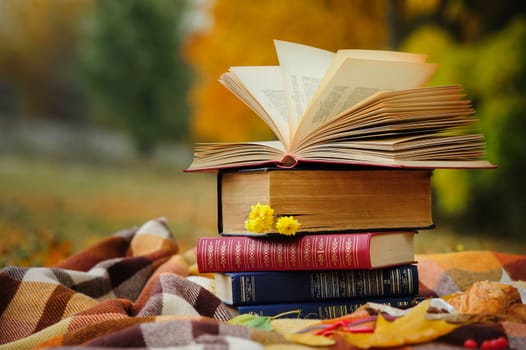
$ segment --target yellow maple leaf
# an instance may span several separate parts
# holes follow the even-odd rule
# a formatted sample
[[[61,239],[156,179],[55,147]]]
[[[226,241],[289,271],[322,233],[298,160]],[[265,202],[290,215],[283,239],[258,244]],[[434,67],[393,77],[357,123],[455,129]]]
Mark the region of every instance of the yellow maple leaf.
[[[389,321],[380,315],[377,320],[374,332],[368,333],[355,333],[336,331],[335,333],[345,339],[345,341],[359,348],[366,349],[373,347],[388,347],[422,343],[434,340],[441,336],[449,333],[461,324],[454,324],[441,320],[434,320],[426,319],[426,314],[430,301],[426,300],[414,307],[406,314],[398,318],[393,321]]]

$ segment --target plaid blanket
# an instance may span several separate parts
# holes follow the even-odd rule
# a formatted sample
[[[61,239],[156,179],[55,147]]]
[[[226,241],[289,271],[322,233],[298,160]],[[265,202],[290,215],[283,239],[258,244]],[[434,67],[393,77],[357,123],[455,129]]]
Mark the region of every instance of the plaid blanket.
[[[23,267],[11,266],[0,270],[0,349],[125,349],[255,349],[272,348],[288,343],[284,336],[276,332],[229,324],[225,322],[234,316],[233,312],[206,288],[202,278],[191,276],[192,262],[182,253],[163,219],[149,221],[140,227],[121,231],[74,255],[53,267]],[[526,256],[489,252],[465,252],[418,256],[421,294],[425,296],[443,296],[464,289],[477,280],[499,280],[503,267],[513,280],[526,280]],[[508,322],[486,329],[466,327],[437,342],[408,347],[403,349],[455,349],[454,344],[467,337],[477,338],[480,334],[507,335],[512,348],[526,348],[526,325]],[[350,348],[338,341],[332,348]]]

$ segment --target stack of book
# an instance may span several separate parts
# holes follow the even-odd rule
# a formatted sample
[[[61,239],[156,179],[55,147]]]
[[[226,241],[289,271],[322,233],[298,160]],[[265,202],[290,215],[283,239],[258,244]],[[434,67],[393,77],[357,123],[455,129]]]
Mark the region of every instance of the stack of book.
[[[345,315],[366,302],[378,302],[400,307],[411,305],[418,292],[418,279],[414,251],[414,236],[420,230],[433,228],[431,176],[434,168],[494,168],[484,158],[484,138],[477,130],[473,109],[459,86],[422,87],[436,69],[436,65],[425,62],[425,56],[400,52],[357,50],[339,50],[337,54],[303,45],[275,40],[280,66],[232,67],[219,81],[256,112],[277,136],[278,141],[199,144],[196,148],[193,161],[187,171],[218,171],[218,236],[199,238],[197,248],[197,263],[200,271],[214,273],[217,294],[224,302],[234,306],[242,313],[252,312],[272,316],[292,311],[294,317],[332,318]],[[262,234],[250,233],[244,225],[252,206],[258,203],[269,205],[277,216],[293,216],[302,224],[294,237],[283,237],[273,228]]]
[[[200,272],[214,273],[217,295],[226,303],[235,307],[242,313],[254,313],[271,316],[290,312],[291,317],[332,318],[347,314],[366,302],[375,302],[400,307],[412,305],[418,291],[418,277],[414,253],[415,228],[429,228],[433,226],[431,215],[431,170],[413,170],[337,168],[324,167],[326,169],[285,169],[273,168],[221,171],[218,176],[218,237],[200,237],[197,247],[197,261]],[[301,230],[293,237],[277,236],[277,232],[269,232],[263,238],[247,231],[243,224],[253,201],[270,204],[276,216],[293,215],[301,221]]]

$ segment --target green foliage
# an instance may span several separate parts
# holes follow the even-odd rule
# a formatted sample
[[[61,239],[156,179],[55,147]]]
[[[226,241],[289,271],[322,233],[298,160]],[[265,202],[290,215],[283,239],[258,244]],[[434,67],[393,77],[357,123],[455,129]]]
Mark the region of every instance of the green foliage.
[[[442,31],[436,28],[425,28],[416,33],[406,43],[404,50],[423,52],[429,52],[430,61],[440,62],[440,68],[432,84],[447,84],[458,83],[463,85],[468,96],[473,102],[480,120],[480,127],[486,137],[488,159],[499,166],[496,170],[477,170],[463,171],[443,170],[435,172],[434,183],[437,194],[437,213],[442,219],[446,217],[459,228],[468,227],[479,232],[496,233],[516,237],[521,236],[526,223],[526,199],[523,194],[526,193],[526,184],[522,179],[526,171],[526,140],[524,136],[526,132],[526,102],[524,98],[526,94],[526,66],[526,19],[518,17],[502,30],[476,43],[468,45],[460,45],[452,40]]]
[[[81,76],[88,89],[97,113],[115,126],[123,128],[130,133],[140,154],[148,156],[162,139],[180,139],[187,136],[189,112],[186,95],[191,79],[190,67],[183,60],[179,50],[183,39],[183,17],[186,6],[186,1],[140,0],[117,1],[109,0],[98,0],[88,28],[88,38],[83,48]]]
[[[234,317],[227,322],[232,325],[239,325],[251,328],[260,329],[270,331],[274,329],[270,322],[271,321],[271,317],[257,315],[255,314],[244,314]]]

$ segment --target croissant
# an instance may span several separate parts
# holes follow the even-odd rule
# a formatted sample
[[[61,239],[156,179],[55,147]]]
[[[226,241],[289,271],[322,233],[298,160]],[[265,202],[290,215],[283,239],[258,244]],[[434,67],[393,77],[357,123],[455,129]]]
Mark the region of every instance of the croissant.
[[[506,314],[509,312],[512,305],[518,304],[522,305],[520,294],[516,288],[510,285],[489,281],[480,281],[473,284],[464,292],[460,292],[452,295],[448,302],[454,307],[457,312],[465,314],[485,314],[489,315]]]

